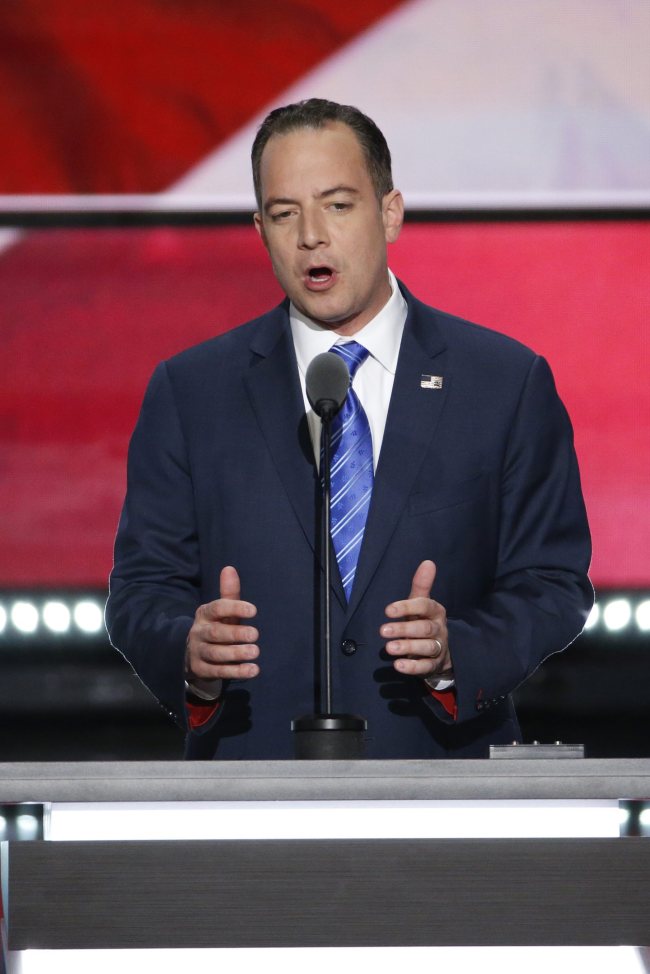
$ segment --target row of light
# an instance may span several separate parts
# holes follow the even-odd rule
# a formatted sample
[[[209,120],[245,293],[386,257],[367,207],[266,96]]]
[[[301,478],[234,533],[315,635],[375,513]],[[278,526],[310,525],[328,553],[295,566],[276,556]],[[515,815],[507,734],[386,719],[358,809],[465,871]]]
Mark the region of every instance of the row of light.
[[[585,630],[603,629],[610,632],[618,632],[629,629],[634,626],[642,633],[650,632],[650,598],[644,598],[635,604],[630,598],[618,597],[601,602],[596,602],[585,624]]]
[[[75,631],[87,635],[98,634],[103,628],[103,607],[97,600],[83,599],[68,603],[62,600],[48,600],[40,606],[28,599],[18,599],[6,608],[0,603],[0,635],[13,630],[24,635],[34,634],[43,626],[50,634],[68,634]]]
[[[42,626],[51,634],[66,634],[75,629],[82,633],[90,635],[99,633],[103,627],[103,607],[97,600],[85,599],[67,603],[62,600],[48,600],[40,607],[31,600],[18,599],[7,609],[0,603],[0,634],[7,632],[11,628],[22,634],[33,634]],[[611,632],[620,632],[634,626],[642,633],[650,632],[650,598],[644,598],[635,604],[630,598],[619,597],[595,603],[584,628],[589,631],[601,629]]]

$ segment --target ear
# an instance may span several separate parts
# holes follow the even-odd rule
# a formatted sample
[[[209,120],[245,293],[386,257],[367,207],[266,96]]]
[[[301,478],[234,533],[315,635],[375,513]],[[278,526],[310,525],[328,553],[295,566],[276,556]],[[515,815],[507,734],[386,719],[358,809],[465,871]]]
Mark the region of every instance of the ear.
[[[384,227],[385,238],[388,243],[393,243],[398,239],[404,220],[404,204],[402,195],[399,190],[392,190],[383,197],[382,202],[382,219]]]
[[[259,212],[255,212],[253,218],[255,227],[264,245],[268,250],[268,245],[266,236],[262,217]]]

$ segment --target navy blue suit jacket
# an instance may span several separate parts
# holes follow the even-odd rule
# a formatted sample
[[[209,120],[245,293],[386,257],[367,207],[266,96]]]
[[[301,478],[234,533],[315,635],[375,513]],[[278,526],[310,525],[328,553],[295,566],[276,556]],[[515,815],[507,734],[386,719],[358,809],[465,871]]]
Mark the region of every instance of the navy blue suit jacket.
[[[337,576],[333,596],[334,710],[364,715],[368,722],[368,756],[380,758],[469,757],[486,755],[488,744],[517,740],[519,733],[510,694],[548,655],[564,648],[581,630],[594,596],[587,576],[590,544],[570,425],[545,361],[514,340],[424,306],[404,290],[409,309],[353,592],[348,606]],[[110,637],[165,708],[186,726],[183,667],[186,638],[198,605],[218,597],[219,570],[230,563],[239,570],[243,598],[257,605],[261,672],[255,680],[226,682],[218,717],[186,740],[188,757],[243,759],[292,757],[291,719],[318,709],[313,690],[319,632],[319,489],[285,303],[264,316],[160,364],[151,380],[129,450],[128,489],[117,537],[107,616]],[[432,596],[447,608],[459,716],[453,721],[420,679],[399,675],[385,656],[378,633],[387,603],[408,595],[414,570],[423,559],[434,559],[438,569]],[[442,376],[442,389],[421,387],[422,375]],[[345,656],[339,648],[345,639],[356,642],[357,652]]]

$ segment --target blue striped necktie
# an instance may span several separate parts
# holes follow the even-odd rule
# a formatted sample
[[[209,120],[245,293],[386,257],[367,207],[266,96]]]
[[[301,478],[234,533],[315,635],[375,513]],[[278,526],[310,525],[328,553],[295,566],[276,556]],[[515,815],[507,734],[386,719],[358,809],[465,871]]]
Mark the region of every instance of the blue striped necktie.
[[[331,524],[332,540],[346,597],[349,602],[365,527],[373,486],[373,457],[372,438],[367,416],[352,386],[354,376],[359,366],[369,354],[367,349],[353,341],[340,345],[333,346],[330,351],[340,356],[348,367],[351,377],[350,386],[342,408],[332,421],[331,484]]]

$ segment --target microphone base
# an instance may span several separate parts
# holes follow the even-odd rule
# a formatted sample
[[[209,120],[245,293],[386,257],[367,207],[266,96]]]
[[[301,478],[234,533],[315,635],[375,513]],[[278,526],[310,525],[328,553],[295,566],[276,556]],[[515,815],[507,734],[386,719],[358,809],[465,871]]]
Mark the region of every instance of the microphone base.
[[[366,720],[358,716],[346,714],[313,714],[294,719],[290,724],[295,735],[294,742],[295,758],[299,760],[357,760],[365,757],[365,732],[367,728]]]

